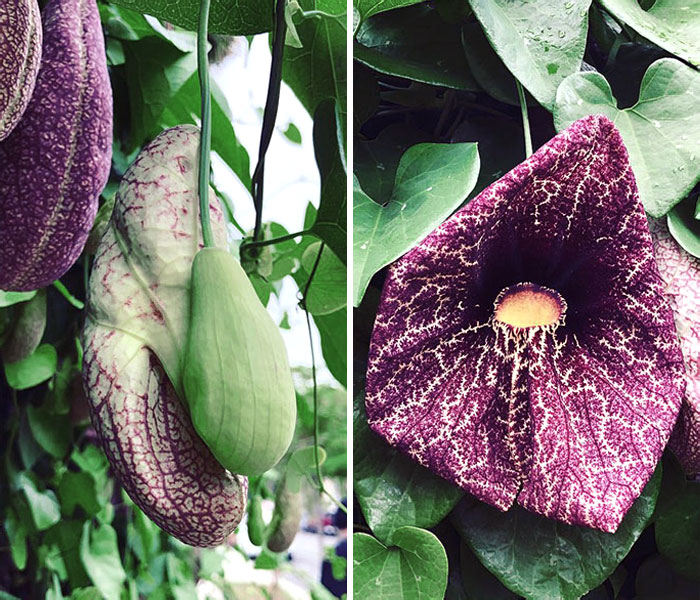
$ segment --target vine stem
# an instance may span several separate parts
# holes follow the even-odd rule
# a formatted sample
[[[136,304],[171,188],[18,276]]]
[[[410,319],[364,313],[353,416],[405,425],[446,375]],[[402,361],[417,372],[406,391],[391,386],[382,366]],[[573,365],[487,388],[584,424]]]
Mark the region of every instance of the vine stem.
[[[200,211],[200,217],[204,247],[214,247],[214,242],[210,219],[209,208],[210,153],[211,145],[211,100],[208,55],[208,28],[210,0],[201,0],[199,18],[197,44],[198,71],[201,94],[201,121],[198,188]]]
[[[61,293],[61,294],[71,305],[80,310],[84,309],[84,303],[78,299],[73,296],[63,283],[59,280],[55,280],[52,284],[55,289]]]
[[[305,313],[311,353],[312,363],[313,396],[314,416],[314,458],[318,489],[320,493],[324,494],[337,506],[347,514],[347,508],[330,493],[325,487],[320,463],[319,440],[320,427],[319,424],[319,408],[318,389],[316,373],[316,363],[310,316],[306,303],[309,289],[317,270],[326,242],[322,242],[303,292],[302,305]]]
[[[270,74],[267,97],[263,115],[263,119],[258,158],[258,162],[251,181],[251,191],[256,214],[253,241],[257,242],[260,237],[262,225],[263,199],[263,190],[265,158],[274,130],[279,104],[282,76],[283,57],[287,26],[285,15],[286,0],[277,0],[275,12],[275,23]]]
[[[516,84],[521,110],[524,134],[525,152],[527,159],[533,154],[533,150],[527,105],[524,91],[521,83],[516,78]]]

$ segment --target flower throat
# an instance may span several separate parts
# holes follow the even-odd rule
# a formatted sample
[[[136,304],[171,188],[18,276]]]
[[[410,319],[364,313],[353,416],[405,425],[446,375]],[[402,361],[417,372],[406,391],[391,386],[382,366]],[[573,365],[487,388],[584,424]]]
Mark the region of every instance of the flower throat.
[[[515,328],[541,327],[557,324],[566,310],[566,301],[554,290],[531,283],[519,283],[502,289],[494,304],[494,319]]]

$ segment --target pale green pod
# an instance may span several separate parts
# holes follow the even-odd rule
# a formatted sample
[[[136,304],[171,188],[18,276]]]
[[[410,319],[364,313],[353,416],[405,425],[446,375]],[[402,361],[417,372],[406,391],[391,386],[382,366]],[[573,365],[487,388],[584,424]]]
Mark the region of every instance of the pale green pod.
[[[191,316],[182,370],[185,395],[195,429],[221,464],[230,471],[250,476],[261,474],[274,466],[286,452],[292,440],[296,418],[296,397],[286,350],[279,330],[259,300],[245,273],[236,259],[227,251],[215,248],[205,248],[196,255],[192,267]]]

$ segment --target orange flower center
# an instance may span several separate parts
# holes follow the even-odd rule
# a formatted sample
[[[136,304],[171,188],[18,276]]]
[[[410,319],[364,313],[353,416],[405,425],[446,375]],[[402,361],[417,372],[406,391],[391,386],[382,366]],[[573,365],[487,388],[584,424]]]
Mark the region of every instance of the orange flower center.
[[[522,328],[553,325],[558,322],[566,307],[565,303],[559,294],[553,290],[530,283],[520,283],[504,289],[496,300],[494,316],[496,320],[516,328]]]

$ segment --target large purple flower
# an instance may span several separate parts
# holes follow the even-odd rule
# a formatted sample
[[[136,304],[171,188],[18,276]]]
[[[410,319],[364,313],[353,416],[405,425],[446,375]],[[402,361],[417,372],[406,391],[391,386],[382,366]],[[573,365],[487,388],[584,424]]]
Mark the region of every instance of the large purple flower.
[[[664,297],[647,224],[622,139],[610,121],[600,115],[579,120],[468,204],[391,267],[385,284],[370,347],[366,400],[369,423],[374,431],[426,467],[503,511],[516,499],[524,508],[562,521],[614,532],[650,477],[671,433],[685,388],[683,361],[670,307]]]

